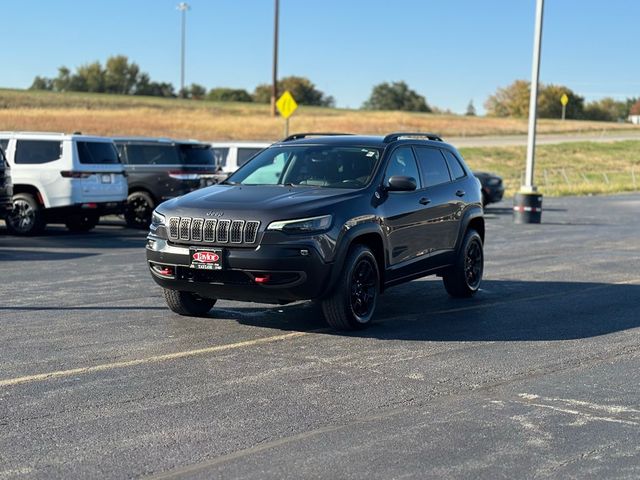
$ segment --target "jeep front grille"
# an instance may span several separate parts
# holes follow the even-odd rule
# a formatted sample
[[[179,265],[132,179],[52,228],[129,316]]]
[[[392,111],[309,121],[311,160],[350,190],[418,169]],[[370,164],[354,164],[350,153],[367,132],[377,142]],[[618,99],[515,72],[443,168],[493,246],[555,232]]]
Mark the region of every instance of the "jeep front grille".
[[[252,221],[221,219],[209,219],[185,217],[169,217],[169,223],[168,234],[170,240],[179,241],[183,241],[213,243],[243,245],[250,245],[256,242],[260,224],[260,221]]]

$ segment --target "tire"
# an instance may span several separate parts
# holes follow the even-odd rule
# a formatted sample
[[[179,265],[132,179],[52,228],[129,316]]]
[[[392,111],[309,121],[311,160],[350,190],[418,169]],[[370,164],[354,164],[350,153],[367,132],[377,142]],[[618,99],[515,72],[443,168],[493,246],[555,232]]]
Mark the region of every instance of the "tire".
[[[469,229],[466,233],[457,257],[455,264],[447,269],[443,275],[443,282],[446,290],[450,296],[458,298],[467,298],[472,296],[478,291],[482,279],[484,258],[482,240],[479,234],[473,229]]]
[[[7,216],[6,221],[7,230],[10,234],[24,236],[36,235],[42,232],[46,225],[43,208],[36,200],[32,194],[24,193],[20,193],[13,196],[13,208],[11,213]]]
[[[69,216],[65,222],[65,224],[68,230],[72,232],[77,233],[87,232],[93,229],[98,224],[99,220],[99,216],[94,213],[88,213],[84,214],[82,213],[80,214],[76,214]]]
[[[148,228],[151,222],[152,213],[156,205],[151,195],[144,191],[135,191],[128,195],[125,211],[125,220],[128,226],[132,228]]]
[[[179,291],[167,289],[164,289],[164,296],[168,307],[174,312],[180,315],[187,316],[202,316],[209,312],[216,303],[216,299],[204,298],[190,292]]]
[[[380,290],[380,280],[379,267],[375,258],[370,249],[363,245],[355,245],[350,249],[337,284],[331,294],[320,302],[325,319],[332,328],[339,330],[353,330],[362,329],[370,325],[374,314]]]

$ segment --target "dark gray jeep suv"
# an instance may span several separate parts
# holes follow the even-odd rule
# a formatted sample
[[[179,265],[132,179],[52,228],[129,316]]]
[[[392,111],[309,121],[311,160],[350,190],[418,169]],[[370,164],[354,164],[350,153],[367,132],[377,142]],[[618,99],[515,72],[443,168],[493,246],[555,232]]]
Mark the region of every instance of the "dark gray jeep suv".
[[[318,300],[329,324],[338,329],[364,328],[371,322],[380,293],[388,287],[430,274],[440,275],[450,296],[469,297],[479,289],[483,271],[483,244],[485,232],[480,185],[455,148],[430,133],[396,133],[381,137],[357,136],[342,134],[296,134],[265,149],[222,183],[162,203],[154,212],[146,249],[151,276],[163,288],[168,308],[182,315],[205,315],[219,298],[281,304],[301,300]]]

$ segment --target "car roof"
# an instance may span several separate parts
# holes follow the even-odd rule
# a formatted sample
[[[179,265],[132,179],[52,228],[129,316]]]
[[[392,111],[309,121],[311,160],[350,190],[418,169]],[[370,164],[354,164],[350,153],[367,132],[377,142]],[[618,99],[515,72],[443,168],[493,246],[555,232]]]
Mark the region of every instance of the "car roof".
[[[0,131],[0,138],[7,138],[11,137],[29,139],[53,140],[57,140],[61,141],[66,140],[87,140],[105,142],[110,142],[113,140],[109,137],[93,135],[88,135],[77,133],[45,132],[27,131]]]
[[[274,146],[307,145],[329,145],[352,146],[360,146],[376,148],[385,148],[390,145],[406,143],[416,144],[422,144],[441,148],[446,147],[453,149],[455,148],[449,144],[440,140],[430,140],[406,136],[390,142],[385,142],[386,137],[380,136],[338,134],[338,135],[309,136],[304,138],[289,140],[283,140],[275,143]]]
[[[220,148],[237,147],[239,148],[246,147],[265,148],[275,143],[271,141],[212,141],[208,143],[213,147]]]
[[[117,136],[112,139],[118,143],[128,142],[133,143],[139,142],[140,143],[151,143],[174,144],[181,144],[204,145],[209,144],[195,139],[175,139],[163,137],[155,137],[133,136]]]

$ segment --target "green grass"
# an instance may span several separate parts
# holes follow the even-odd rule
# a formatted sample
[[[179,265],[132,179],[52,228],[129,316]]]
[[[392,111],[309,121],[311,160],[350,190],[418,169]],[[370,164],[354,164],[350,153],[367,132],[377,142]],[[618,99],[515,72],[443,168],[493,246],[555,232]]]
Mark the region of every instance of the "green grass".
[[[613,193],[637,191],[640,189],[640,141],[623,141],[608,143],[582,142],[540,146],[536,148],[535,183],[544,195],[579,195]],[[485,147],[483,148],[463,148],[460,152],[473,170],[494,172],[503,177],[507,191],[507,195],[511,196],[518,190],[521,184],[525,167],[526,147]]]

